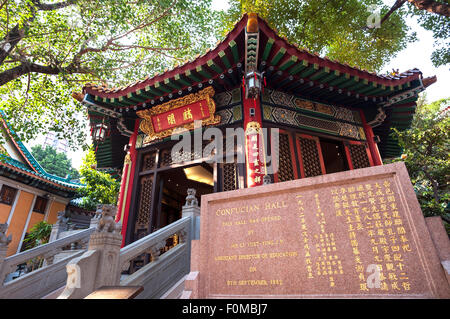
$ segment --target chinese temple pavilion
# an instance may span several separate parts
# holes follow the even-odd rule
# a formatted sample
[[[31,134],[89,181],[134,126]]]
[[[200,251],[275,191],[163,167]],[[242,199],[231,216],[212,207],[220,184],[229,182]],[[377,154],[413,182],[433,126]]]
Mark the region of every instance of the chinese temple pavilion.
[[[65,211],[72,198],[76,196],[78,189],[83,185],[64,178],[47,173],[36,160],[21,141],[8,121],[4,112],[0,110],[0,134],[3,134],[0,155],[0,224],[8,224],[6,235],[11,237],[12,241],[8,246],[7,256],[14,255],[24,249],[23,240],[34,225],[41,221],[45,221],[52,224],[57,221],[57,212]]]
[[[391,127],[403,130],[410,127],[419,93],[437,79],[433,78],[424,79],[418,68],[400,74],[382,75],[369,72],[317,55],[288,42],[277,34],[266,22],[255,14],[246,14],[216,47],[191,61],[160,74],[140,80],[126,86],[114,88],[87,84],[81,92],[73,95],[88,108],[99,168],[122,171],[117,220],[122,222],[123,244],[128,244],[180,218],[188,187],[195,188],[198,195],[257,186],[267,182],[279,182],[383,164],[381,159],[399,156],[403,150],[390,135]],[[194,120],[201,121],[202,128],[215,127],[224,132],[229,128],[242,128],[245,132],[245,143],[236,146],[223,143],[223,148],[233,154],[231,161],[208,163],[202,154],[195,151],[178,153],[182,161],[175,161],[170,151],[177,141],[171,139],[171,134],[180,127],[195,133]],[[277,157],[279,167],[272,173],[266,170],[267,153]],[[261,128],[279,129],[276,142],[270,133],[262,135]],[[266,150],[261,150],[262,139],[268,145]],[[241,154],[245,160],[242,164],[237,159]],[[202,140],[203,146],[210,141]]]

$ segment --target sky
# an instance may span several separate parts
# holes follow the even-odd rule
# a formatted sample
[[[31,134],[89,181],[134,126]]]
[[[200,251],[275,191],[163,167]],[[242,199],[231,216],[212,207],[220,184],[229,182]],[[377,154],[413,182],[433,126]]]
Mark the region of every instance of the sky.
[[[437,76],[437,82],[426,89],[427,99],[429,103],[450,96],[449,89],[450,77],[449,66],[442,66],[438,68],[434,67],[431,62],[431,55],[433,51],[434,40],[431,31],[425,30],[418,25],[412,17],[406,22],[417,35],[418,41],[411,43],[400,52],[379,72],[383,74],[387,71],[391,71],[398,68],[401,73],[410,69],[417,68],[422,72],[424,77]],[[80,168],[84,154],[81,150],[74,152],[72,151],[68,152],[68,157],[72,159],[72,164],[76,169]],[[227,1],[221,0],[212,0],[212,8],[218,10],[227,9],[228,5]],[[32,145],[40,144],[45,140],[42,136],[26,144],[30,149]],[[389,6],[393,1],[385,1]]]

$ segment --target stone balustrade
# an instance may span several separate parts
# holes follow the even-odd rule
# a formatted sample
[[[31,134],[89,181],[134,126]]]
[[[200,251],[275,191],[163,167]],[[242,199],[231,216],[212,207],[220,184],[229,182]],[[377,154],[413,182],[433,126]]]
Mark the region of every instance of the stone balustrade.
[[[91,228],[90,229],[82,230],[68,236],[14,255],[5,258],[6,254],[7,244],[0,244],[0,298],[39,298],[64,285],[65,277],[64,269],[67,262],[72,258],[83,253],[87,246],[90,236],[95,229]],[[40,261],[40,267],[17,278],[12,280],[6,280],[8,275],[16,271],[19,265],[25,264],[33,260]],[[71,251],[67,253],[71,248],[80,249]]]
[[[109,205],[103,205],[97,212],[101,211],[101,217],[96,221],[97,225],[96,231],[91,235],[88,250],[82,255],[70,261],[67,265],[67,280],[65,289],[57,299],[74,299],[83,298],[102,286],[144,286],[144,291],[138,295],[138,298],[161,298],[190,271],[190,255],[191,239],[199,236],[199,221],[200,209],[196,200],[190,200],[195,194],[195,190],[191,190],[190,198],[188,195],[186,206],[183,206],[182,218],[167,226],[120,249],[122,237],[119,231],[120,227],[114,221],[117,208]],[[150,257],[135,271],[130,271],[132,262],[143,256]],[[167,240],[175,237],[177,242],[165,251]],[[123,271],[130,274],[123,275]]]

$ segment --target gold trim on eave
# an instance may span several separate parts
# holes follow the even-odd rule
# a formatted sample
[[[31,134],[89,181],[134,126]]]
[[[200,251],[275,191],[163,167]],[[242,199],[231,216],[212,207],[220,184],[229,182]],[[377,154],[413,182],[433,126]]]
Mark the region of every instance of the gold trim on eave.
[[[185,96],[165,103],[152,108],[136,112],[139,117],[143,119],[140,124],[139,129],[147,135],[142,143],[146,144],[156,139],[161,139],[169,136],[176,130],[183,128],[190,130],[194,129],[194,122],[189,123],[176,127],[172,128],[156,133],[153,127],[151,116],[157,115],[169,111],[203,100],[207,101],[210,116],[207,118],[202,120],[202,126],[219,124],[222,118],[218,115],[214,115],[216,108],[215,102],[212,98],[215,92],[213,87],[206,87],[206,88],[196,93],[190,94]]]

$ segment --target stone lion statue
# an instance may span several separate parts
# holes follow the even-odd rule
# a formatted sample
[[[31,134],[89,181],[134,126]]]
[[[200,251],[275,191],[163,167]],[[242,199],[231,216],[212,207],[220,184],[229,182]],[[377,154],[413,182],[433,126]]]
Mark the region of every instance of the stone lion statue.
[[[57,222],[61,224],[65,224],[70,220],[68,219],[70,218],[66,217],[66,213],[65,211],[61,211],[57,213]]]
[[[272,182],[271,176],[269,175],[264,175],[263,179],[263,183],[264,185],[271,184]]]
[[[0,245],[7,245],[11,242],[12,238],[12,237],[10,234],[7,238],[6,233],[8,226],[8,224],[4,223],[6,224],[0,224]]]
[[[196,190],[192,188],[188,188],[187,191],[186,203],[185,206],[196,206],[198,205],[198,201],[195,195],[196,195]]]
[[[100,232],[114,232],[119,231],[118,226],[115,222],[115,216],[117,211],[117,207],[113,205],[98,205],[97,209],[96,214],[101,214],[97,227],[97,231]]]

